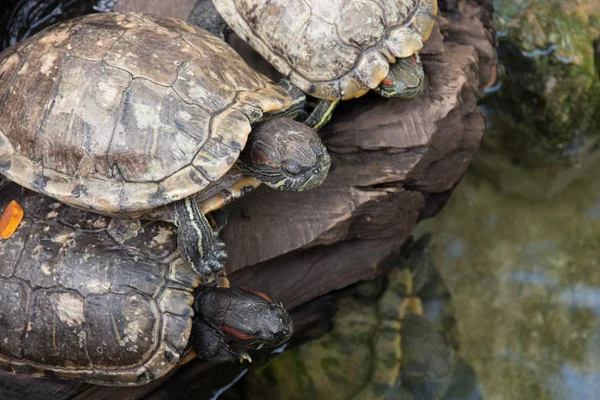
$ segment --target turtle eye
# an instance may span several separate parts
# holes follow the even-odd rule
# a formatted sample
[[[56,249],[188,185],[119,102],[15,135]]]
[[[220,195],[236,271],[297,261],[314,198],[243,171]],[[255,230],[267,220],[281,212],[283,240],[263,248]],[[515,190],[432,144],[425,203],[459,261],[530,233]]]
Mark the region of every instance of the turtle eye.
[[[293,175],[296,175],[301,172],[302,168],[300,164],[297,161],[290,159],[286,160],[285,159],[282,163],[283,168],[289,173]]]

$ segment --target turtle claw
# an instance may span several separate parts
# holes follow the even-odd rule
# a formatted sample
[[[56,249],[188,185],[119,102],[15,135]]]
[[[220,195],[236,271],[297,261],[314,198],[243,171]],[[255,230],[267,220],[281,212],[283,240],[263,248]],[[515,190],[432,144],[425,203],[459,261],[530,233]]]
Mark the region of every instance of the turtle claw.
[[[216,252],[217,260],[222,263],[223,263],[227,261],[228,257],[227,253],[223,250]]]
[[[226,250],[221,249],[225,246],[223,242],[222,246],[215,246],[216,248],[212,251],[207,259],[202,260],[198,263],[194,265],[194,269],[200,274],[206,277],[215,277],[224,269],[224,265],[228,258]]]
[[[204,262],[199,265],[194,265],[194,268],[197,273],[205,277],[209,278],[209,282],[215,279],[209,277],[214,277],[224,268],[222,263],[218,262],[208,262]]]
[[[223,264],[227,261],[228,257],[227,252],[224,250],[226,246],[224,242],[221,240],[217,238],[215,238],[214,243],[214,256],[217,262]]]
[[[202,260],[199,264],[194,266],[198,273],[204,276],[203,281],[206,283],[212,282],[219,279],[218,278],[219,273],[224,270],[224,265],[228,258],[227,252],[224,250],[225,246],[224,242],[217,238],[214,238],[213,248],[206,259]]]
[[[222,250],[225,249],[226,246],[224,242],[218,239],[216,239],[215,242],[215,247],[217,250],[217,252],[221,251],[225,252]]]
[[[240,363],[243,363],[244,360],[246,360],[251,363],[252,361],[252,359],[250,355],[246,352],[242,352],[244,351],[240,352]]]

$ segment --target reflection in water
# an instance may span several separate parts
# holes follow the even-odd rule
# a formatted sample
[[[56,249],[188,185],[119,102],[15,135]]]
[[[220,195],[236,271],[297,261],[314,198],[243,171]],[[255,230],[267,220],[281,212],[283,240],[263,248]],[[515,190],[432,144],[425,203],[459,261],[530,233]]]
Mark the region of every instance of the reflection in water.
[[[497,188],[479,175],[469,172],[439,216],[420,225],[417,231],[431,231],[433,235],[433,259],[453,298],[455,315],[462,346],[459,354],[475,371],[485,399],[597,399],[600,392],[600,238],[600,219],[590,217],[590,210],[597,208],[600,183],[593,168],[578,181],[551,201],[533,201],[501,192]]]
[[[457,328],[446,327],[452,338],[460,337],[459,358],[451,382],[446,381],[441,388],[431,381],[425,386],[413,385],[408,392],[394,391],[402,399],[518,399],[530,400],[597,399],[600,392],[600,233],[600,219],[589,217],[589,210],[597,207],[600,184],[591,168],[588,173],[552,201],[533,201],[499,191],[497,187],[472,171],[468,173],[438,217],[421,223],[416,233],[431,232],[433,245],[427,251],[452,297],[452,307],[445,298],[436,297],[435,290],[423,294],[423,315],[431,321],[444,321],[452,314]],[[265,398],[255,394],[262,381],[278,392],[306,395],[303,391],[311,374],[318,374],[330,390],[320,393],[314,388],[310,398],[321,398],[324,392],[331,398],[376,398],[345,395],[326,375],[324,367],[343,360],[336,368],[350,367],[363,370],[344,377],[347,386],[362,380],[373,370],[352,351],[364,344],[356,340],[358,325],[364,329],[372,325],[377,312],[371,300],[363,297],[349,309],[342,307],[341,317],[360,323],[352,328],[326,338],[327,357],[316,358],[315,341],[289,352],[237,388],[246,395],[229,397],[250,399]],[[295,380],[296,384],[288,387],[287,379]],[[413,257],[411,266],[420,265]]]
[[[483,107],[488,123],[488,130],[471,169],[439,216],[420,225],[417,230],[433,232],[435,264],[453,297],[455,315],[462,345],[458,354],[475,370],[484,399],[600,399],[600,195],[600,184],[596,172],[599,165],[599,138],[600,82],[598,78],[600,23],[600,0],[582,0],[574,3],[560,0],[495,0],[500,42],[499,54],[501,73],[496,91],[486,96]]]
[[[488,90],[483,102],[488,127],[485,139],[473,163],[477,170],[508,192],[533,199],[550,198],[564,190],[587,169],[592,167],[600,158],[600,119],[600,81],[598,77],[600,54],[600,0],[580,0],[576,2],[560,0],[494,0],[496,14],[495,19],[499,34],[499,78],[497,84]]]
[[[215,391],[214,395],[209,399],[211,400],[216,400],[224,393],[232,387],[245,376],[248,371],[248,369],[244,369],[229,383],[221,388]]]
[[[452,306],[448,293],[431,262],[430,235],[426,235],[405,251],[402,261],[383,278],[360,284],[339,292],[336,302],[337,311],[334,318],[331,331],[316,339],[284,353],[266,366],[250,372],[241,383],[223,395],[223,399],[374,399],[479,399],[480,395],[473,369],[454,355],[459,341],[455,333]]]
[[[549,385],[558,398],[565,399],[592,400],[597,400],[599,395],[598,392],[598,383],[600,380],[600,372],[597,371],[588,373],[582,372],[567,364],[562,364],[560,375],[548,381]]]

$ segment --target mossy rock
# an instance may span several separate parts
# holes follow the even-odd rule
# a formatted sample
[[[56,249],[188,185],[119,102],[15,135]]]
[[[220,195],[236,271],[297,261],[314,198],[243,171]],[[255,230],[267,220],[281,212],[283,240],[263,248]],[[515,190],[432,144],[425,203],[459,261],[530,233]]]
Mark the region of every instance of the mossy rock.
[[[505,189],[532,197],[549,197],[567,187],[578,173],[564,172],[566,168],[583,169],[597,161],[600,138],[600,75],[598,39],[600,35],[600,0],[581,0],[573,3],[560,0],[495,0],[496,19],[499,35],[499,81],[482,102],[487,115],[488,129],[482,144],[482,150],[475,162],[476,167],[499,182]],[[526,170],[531,176],[522,176]]]

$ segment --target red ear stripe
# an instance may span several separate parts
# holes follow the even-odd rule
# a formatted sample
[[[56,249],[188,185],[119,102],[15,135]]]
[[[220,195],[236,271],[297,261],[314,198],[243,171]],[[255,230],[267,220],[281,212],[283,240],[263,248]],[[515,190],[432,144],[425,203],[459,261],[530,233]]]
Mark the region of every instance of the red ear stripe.
[[[257,295],[265,299],[267,302],[272,303],[272,300],[266,293],[256,290],[245,287],[239,287],[242,289],[246,291]]]
[[[268,155],[263,152],[259,150],[254,150],[252,153],[254,161],[256,161],[263,164],[266,164],[272,167],[277,168],[278,164],[274,163],[269,157]]]
[[[246,340],[254,339],[254,336],[248,335],[240,332],[232,328],[225,326],[220,326],[219,328],[220,330],[229,334],[239,339]]]
[[[381,82],[387,85],[392,85],[392,81],[388,79],[385,79]]]

